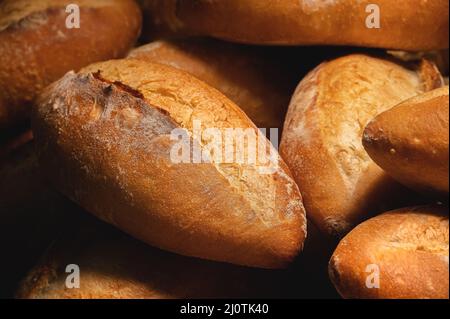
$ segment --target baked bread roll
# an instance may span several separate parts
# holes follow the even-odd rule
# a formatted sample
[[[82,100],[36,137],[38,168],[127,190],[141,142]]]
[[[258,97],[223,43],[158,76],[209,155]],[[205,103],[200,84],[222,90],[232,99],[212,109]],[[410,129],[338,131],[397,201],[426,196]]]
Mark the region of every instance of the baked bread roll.
[[[41,261],[26,277],[19,286],[16,297],[24,299],[163,299],[208,298],[272,298],[283,295],[284,288],[281,284],[283,276],[280,272],[249,268],[185,257],[162,251],[148,246],[103,223],[85,218],[76,230],[67,232],[51,246]],[[77,265],[79,269],[79,288],[68,288],[65,283],[70,274],[65,271],[68,265]]]
[[[142,299],[243,298],[338,298],[334,286],[330,283],[326,269],[328,259],[318,264],[317,256],[312,253],[308,256],[302,255],[293,267],[283,271],[253,269],[184,257],[152,248],[124,234],[101,222],[86,218],[87,215],[81,214],[82,222],[77,224],[78,228],[67,231],[54,242],[38,264],[27,274],[18,287],[15,296],[22,299]],[[66,273],[66,266],[75,264],[80,268],[80,287],[72,290],[66,286],[66,281],[70,273]],[[326,270],[322,276],[322,264]]]
[[[421,298],[444,299],[449,299],[449,229],[448,208],[441,206],[422,206],[402,209],[381,215],[365,222],[360,225],[347,235],[340,243],[330,261],[329,267],[330,277],[340,294],[345,298],[363,298],[398,299],[402,298],[415,299]]]
[[[408,100],[393,108],[377,116],[367,127],[364,132],[363,143],[366,150],[372,159],[382,168],[397,180],[410,187],[426,194],[434,194],[439,195],[448,200],[449,184],[449,87],[447,86],[426,93]]]
[[[224,1],[212,0],[140,0],[146,16],[146,27],[149,38],[155,34],[180,33],[211,36],[222,39],[245,43],[258,44],[311,45],[345,45],[399,49],[413,51],[422,50],[445,49],[449,47],[449,4],[448,0],[436,0],[432,1],[410,0],[407,4],[390,0],[380,0],[375,2],[379,9],[380,28],[371,28],[371,22],[377,22],[377,17],[373,17],[373,6],[374,2],[370,0],[356,1],[352,0],[330,1],[292,0],[267,0],[263,2],[259,0],[230,0]]]
[[[69,0],[5,0],[0,3],[0,54],[2,62],[0,66],[0,131],[29,119],[30,105],[36,96],[45,86],[58,79],[70,70],[77,70],[84,66],[95,62],[124,56],[135,42],[140,32],[141,24],[141,12],[134,0],[81,0],[75,1],[79,8],[80,28],[71,28],[76,21],[72,8],[66,12],[67,5],[75,3]]]
[[[442,85],[443,80],[436,68],[425,61],[418,73],[389,61],[362,55],[351,55],[322,64],[303,79],[292,98],[286,120],[280,148],[280,152],[290,168],[304,197],[305,206],[310,218],[324,233],[338,237],[342,236],[363,220],[376,213],[403,206],[417,196],[409,194],[407,190],[395,182],[372,161],[362,145],[362,135],[366,124],[380,113],[411,97],[421,93],[429,88]]]
[[[46,183],[40,178],[39,169],[33,143],[23,141],[23,146],[18,146],[8,152],[4,152],[4,157],[0,159],[0,250],[4,257],[0,265],[0,298],[8,298],[12,297],[19,281],[33,267],[50,244],[62,232],[70,229],[75,219],[74,213],[78,209],[63,196],[47,187]]]
[[[299,79],[297,75],[298,70],[280,62],[279,57],[272,57],[261,50],[212,40],[197,39],[185,40],[158,41],[133,50],[128,57],[137,59],[169,65],[185,71],[217,89],[241,107],[244,112],[248,115],[259,128],[277,128],[281,130],[291,95]],[[233,67],[229,66],[232,60]]]
[[[306,233],[305,214],[300,193],[287,167],[267,139],[257,133],[257,128],[239,108],[219,92],[186,73],[171,67],[132,59],[93,64],[78,74],[70,73],[47,89],[41,96],[33,113],[33,127],[43,169],[51,181],[59,190],[84,208],[135,237],[157,247],[185,255],[249,266],[268,268],[284,267],[300,252]],[[240,130],[247,130],[246,138],[238,140]],[[250,145],[257,136],[258,153]],[[258,158],[252,163],[252,156],[257,153]],[[224,151],[221,144],[229,145]],[[230,147],[232,158],[219,155],[230,155]],[[184,141],[178,138],[184,135]]]

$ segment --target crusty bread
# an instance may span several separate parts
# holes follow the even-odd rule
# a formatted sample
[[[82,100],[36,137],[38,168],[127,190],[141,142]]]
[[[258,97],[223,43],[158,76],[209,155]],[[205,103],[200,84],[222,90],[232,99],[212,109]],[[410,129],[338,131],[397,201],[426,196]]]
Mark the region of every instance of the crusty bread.
[[[141,12],[134,0],[80,0],[76,2],[80,9],[80,28],[68,29],[66,25],[66,20],[69,15],[66,11],[66,6],[74,2],[69,0],[5,0],[0,3],[0,130],[17,124],[29,118],[30,104],[36,96],[45,86],[58,79],[70,70],[77,70],[84,66],[95,62],[124,56],[133,45],[138,37],[141,26]]]
[[[275,298],[283,294],[284,288],[281,284],[283,273],[249,268],[185,257],[162,251],[148,246],[101,222],[85,218],[76,231],[69,231],[54,242],[41,261],[26,277],[20,285],[15,297],[29,299],[163,299],[204,298]],[[66,279],[71,274],[66,272],[66,266],[75,264],[80,268],[80,288],[71,289],[66,286]]]
[[[295,73],[299,71],[294,67],[289,67],[276,57],[267,56],[263,50],[213,40],[199,39],[159,41],[137,48],[130,53],[129,57],[146,61],[165,64],[186,71],[220,91],[242,108],[244,112],[248,115],[259,128],[282,128],[290,97],[299,79]]]
[[[305,248],[305,253],[287,270],[260,270],[185,257],[152,248],[79,211],[81,218],[72,223],[77,227],[65,231],[51,246],[40,261],[23,279],[16,292],[16,297],[28,299],[165,299],[220,298],[338,298],[337,293],[328,278],[327,265],[331,252],[324,261],[322,257],[317,258],[322,252],[308,247],[309,235]],[[70,273],[66,273],[66,267],[73,264],[78,265],[80,270],[80,287],[76,289],[68,289],[65,283]]]
[[[47,89],[40,98],[33,113],[33,128],[39,149],[42,165],[50,180],[65,194],[86,209],[106,221],[113,224],[137,238],[160,248],[186,255],[250,266],[272,268],[285,267],[300,252],[306,233],[305,214],[300,193],[285,164],[265,137],[260,138],[261,146],[272,151],[271,161],[263,165],[263,161],[226,164],[213,159],[197,164],[191,160],[187,163],[174,163],[171,152],[179,142],[172,139],[171,132],[180,128],[191,134],[190,145],[198,145],[207,154],[211,154],[205,146],[209,141],[205,135],[201,136],[194,132],[195,121],[201,121],[202,128],[216,128],[221,132],[235,128],[247,129],[256,134],[257,128],[239,108],[219,92],[188,74],[168,66],[127,59],[96,64],[84,69],[78,74],[70,73]],[[250,157],[251,148],[244,148],[244,159]]]
[[[366,22],[371,14],[365,10],[375,2],[370,0],[313,1],[309,0],[226,0],[140,0],[146,16],[146,28],[149,35],[172,32],[211,36],[232,41],[255,44],[325,45],[348,45],[400,49],[412,51],[421,50],[446,49],[449,45],[449,20],[448,16],[449,6],[448,0],[435,0],[431,1],[415,0],[403,1],[379,0],[375,3],[380,9],[380,28],[368,28]]]
[[[449,75],[449,51],[447,48],[446,50],[430,51],[421,51],[417,52],[403,51],[387,51],[387,54],[394,56],[395,58],[406,62],[410,62],[419,61],[425,59],[433,62],[438,68],[442,75],[447,76]]]
[[[74,214],[76,207],[64,197],[55,191],[51,190],[40,177],[38,163],[33,143],[23,141],[24,145],[16,147],[8,152],[4,152],[4,156],[0,160],[0,250],[4,258],[0,264],[0,298],[11,298],[18,282],[30,268],[34,266],[50,243],[57,237],[60,232],[69,230],[75,218]]]
[[[401,102],[422,92],[430,87],[441,86],[443,81],[439,73],[433,66],[426,62],[422,64],[421,72],[415,72],[389,61],[362,55],[351,55],[322,64],[309,74],[299,85],[290,105],[281,142],[280,152],[290,168],[304,197],[305,206],[309,216],[324,233],[334,236],[342,236],[360,222],[372,214],[404,206],[403,199],[409,201],[412,196],[402,187],[396,183],[373,162],[365,151],[361,141],[365,125],[377,115]]]
[[[397,180],[410,187],[426,194],[437,194],[448,200],[449,184],[449,87],[447,86],[426,93],[408,100],[393,108],[379,115],[367,126],[363,136],[363,144],[370,157],[382,168]]]
[[[449,229],[448,208],[441,206],[422,206],[402,209],[381,215],[365,222],[360,225],[347,235],[340,243],[330,261],[329,268],[330,276],[340,294],[346,298],[378,298],[382,299],[391,298],[395,299],[402,298],[438,298],[449,299]]]

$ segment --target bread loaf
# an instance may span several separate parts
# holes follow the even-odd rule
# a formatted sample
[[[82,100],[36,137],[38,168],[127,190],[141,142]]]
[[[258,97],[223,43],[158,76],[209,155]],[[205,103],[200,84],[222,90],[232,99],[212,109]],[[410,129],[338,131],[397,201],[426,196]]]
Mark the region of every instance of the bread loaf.
[[[158,299],[229,298],[336,298],[336,292],[329,280],[327,270],[322,278],[322,266],[326,267],[328,259],[320,264],[320,272],[315,256],[311,253],[306,259],[303,253],[295,265],[284,271],[253,269],[184,257],[155,249],[135,240],[105,224],[88,218],[84,214],[81,223],[77,223],[77,230],[65,231],[63,235],[54,242],[41,260],[25,277],[19,285],[15,297],[23,299]],[[73,270],[66,272],[67,265],[77,265],[79,269],[79,288],[72,289],[65,285],[67,280],[72,284]]]
[[[219,92],[188,74],[171,67],[132,59],[95,64],[84,69],[78,74],[70,73],[50,87],[42,94],[33,113],[33,127],[43,169],[57,188],[84,208],[135,237],[160,248],[185,255],[249,266],[276,268],[285,266],[300,252],[306,233],[305,214],[300,193],[285,164],[265,137],[259,136],[258,159],[252,163],[251,156],[255,154],[255,149],[238,145],[249,146],[251,138],[256,136],[257,128],[239,108]],[[231,134],[232,148],[236,150],[231,162],[219,156],[222,140],[216,134]],[[186,156],[178,160],[180,140],[173,133],[188,136],[182,150]],[[249,139],[238,142],[238,132],[232,129],[247,130]],[[215,140],[203,132],[204,128],[215,129]],[[228,147],[222,154],[230,153]],[[203,152],[201,160],[198,149]]]
[[[330,276],[340,294],[346,298],[378,298],[383,299],[390,298],[394,299],[405,298],[411,299],[424,298],[449,298],[449,231],[448,208],[441,206],[422,206],[402,209],[381,215],[365,222],[360,225],[351,232],[342,240],[331,259],[329,266]]]
[[[412,188],[425,193],[439,195],[448,200],[449,184],[449,87],[447,86],[426,93],[408,100],[393,108],[377,116],[367,127],[364,132],[363,143],[366,150],[372,159],[395,179]]]
[[[255,44],[324,45],[346,45],[400,49],[412,51],[449,48],[449,20],[448,16],[449,6],[448,0],[436,0],[432,1],[414,0],[404,1],[381,0],[374,2],[370,0],[356,1],[352,0],[330,1],[290,0],[245,0],[195,0],[140,0],[145,12],[149,37],[155,34],[180,33],[211,36],[232,41]]]
[[[159,41],[143,46],[132,51],[128,57],[142,60],[169,65],[185,71],[212,86],[220,91],[242,108],[244,112],[248,115],[259,128],[282,128],[283,123],[290,97],[299,79],[296,73],[300,71],[291,65],[290,68],[274,57],[270,57],[261,50],[212,40],[183,40]]]
[[[419,61],[425,59],[433,62],[437,66],[439,70],[444,76],[448,76],[449,72],[449,51],[447,48],[446,50],[430,51],[415,52],[403,51],[387,51],[388,54],[393,56],[397,59],[407,62],[414,62]]]
[[[75,1],[65,0],[5,0],[0,3],[0,54],[2,62],[0,66],[0,130],[25,121],[29,118],[30,104],[36,96],[45,86],[58,79],[70,70],[77,70],[84,66],[95,62],[124,56],[133,45],[139,34],[141,26],[141,12],[134,0],[76,0],[79,10],[80,29],[76,25],[75,12],[72,7],[67,7]]]
[[[282,276],[279,272],[247,268],[180,256],[153,248],[133,239],[105,224],[85,218],[79,226],[79,230],[67,232],[52,245],[39,264],[28,274],[19,287],[16,297],[24,299],[173,299],[196,298],[272,298],[283,294],[283,288],[280,283]],[[71,274],[65,271],[68,265],[75,265],[79,267],[79,288],[69,288],[66,283]]]
[[[442,85],[442,78],[437,70],[426,61],[419,72],[415,72],[390,61],[363,55],[351,55],[322,64],[301,81],[291,101],[280,146],[280,152],[290,168],[304,197],[305,206],[310,218],[324,233],[339,237],[346,233],[363,220],[376,213],[403,206],[417,196],[409,194],[406,189],[396,183],[373,162],[365,151],[361,141],[365,125],[377,115],[403,101],[420,93],[429,88]]]
[[[76,207],[63,196],[49,188],[40,177],[38,165],[33,143],[23,141],[21,146],[17,145],[14,149],[4,153],[4,157],[0,159],[0,250],[4,258],[0,264],[0,298],[11,298],[19,280],[23,278],[27,271],[34,266],[50,243],[57,237],[59,233],[70,229],[76,216],[73,212],[77,211]]]

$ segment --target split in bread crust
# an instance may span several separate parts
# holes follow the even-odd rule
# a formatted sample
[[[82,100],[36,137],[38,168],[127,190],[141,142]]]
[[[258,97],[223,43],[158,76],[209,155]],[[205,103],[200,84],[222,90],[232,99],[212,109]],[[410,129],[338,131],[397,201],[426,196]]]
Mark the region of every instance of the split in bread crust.
[[[240,107],[252,120],[258,128],[282,128],[283,123],[290,97],[300,76],[298,68],[284,64],[279,61],[281,56],[272,57],[260,48],[252,48],[209,39],[185,39],[181,40],[169,40],[153,42],[133,50],[128,56],[131,58],[168,65],[187,72],[222,92]]]
[[[186,73],[167,66],[128,59],[95,64],[83,70],[78,74],[70,73],[45,91],[34,112],[33,127],[41,155],[41,162],[48,176],[61,191],[87,210],[149,244],[185,255],[263,268],[277,268],[286,266],[300,251],[306,235],[306,220],[301,196],[288,168],[276,153],[277,163],[272,174],[261,174],[261,164],[183,163],[177,164],[172,161],[170,154],[176,142],[171,137],[171,132],[178,127],[192,133],[193,121],[201,120],[203,127],[223,130],[228,128],[257,129],[244,113],[222,94]],[[267,148],[272,149],[270,142],[264,139]],[[204,144],[204,140],[196,138],[196,143]]]

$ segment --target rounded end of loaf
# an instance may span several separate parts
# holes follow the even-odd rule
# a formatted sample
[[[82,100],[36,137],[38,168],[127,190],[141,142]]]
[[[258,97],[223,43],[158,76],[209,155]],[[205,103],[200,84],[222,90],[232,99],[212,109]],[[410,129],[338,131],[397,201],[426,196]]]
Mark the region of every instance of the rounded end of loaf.
[[[405,208],[380,215],[361,224],[348,234],[339,244],[329,262],[329,272],[330,278],[341,296],[345,298],[408,299],[426,298],[437,299],[447,299],[449,295],[448,265],[449,259],[449,234],[448,207],[434,205]]]
[[[277,166],[257,166],[260,164],[174,162],[171,153],[177,143],[170,137],[175,129],[193,131],[191,119],[203,121],[204,125],[221,131],[232,128],[242,128],[257,132],[257,128],[239,108],[219,92],[186,73],[168,66],[134,60],[116,60],[93,65],[77,74],[72,72],[45,90],[33,111],[32,122],[43,169],[51,182],[63,193],[88,211],[148,244],[183,255],[260,268],[284,268],[299,254],[306,236],[306,220],[301,195],[284,162],[275,154],[279,160]],[[274,169],[270,174],[263,173],[263,169]],[[272,147],[264,137],[266,147]]]
[[[290,167],[302,193],[306,209],[311,219],[324,234],[335,239],[339,239],[362,221],[379,213],[392,209],[418,204],[411,201],[412,192],[392,178],[372,161],[361,142],[365,125],[378,114],[397,104],[422,92],[423,88],[420,75],[402,65],[385,59],[363,54],[350,54],[322,64],[308,74],[300,83],[291,101],[284,128],[280,150],[281,154]],[[434,79],[431,67],[427,74]],[[387,73],[392,76],[386,78]]]
[[[383,169],[396,180],[409,187],[426,195],[441,199],[447,199],[449,190],[449,139],[448,135],[449,125],[449,88],[447,86],[430,91],[407,100],[380,114],[368,124],[364,131],[363,138],[363,145],[370,157]]]

